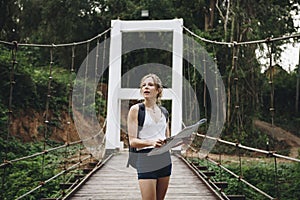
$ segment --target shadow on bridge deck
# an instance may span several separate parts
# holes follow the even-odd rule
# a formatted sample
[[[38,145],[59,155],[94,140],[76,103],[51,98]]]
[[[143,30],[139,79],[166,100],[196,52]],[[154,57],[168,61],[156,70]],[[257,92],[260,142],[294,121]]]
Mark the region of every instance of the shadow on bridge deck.
[[[127,200],[141,199],[136,172],[135,169],[126,167],[128,153],[124,152],[121,152],[112,157],[102,168],[92,175],[86,183],[69,198],[73,200],[88,200],[111,199],[129,199]],[[218,199],[212,191],[189,169],[185,163],[175,156],[172,156],[173,168],[168,191],[165,199],[181,199],[202,199],[209,200]]]

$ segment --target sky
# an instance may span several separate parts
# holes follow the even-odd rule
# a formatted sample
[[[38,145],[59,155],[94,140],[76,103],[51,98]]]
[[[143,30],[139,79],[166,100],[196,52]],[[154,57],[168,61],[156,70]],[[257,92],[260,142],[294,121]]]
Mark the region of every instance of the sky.
[[[291,72],[292,70],[293,72],[296,67],[296,65],[299,65],[300,49],[300,42],[299,40],[296,44],[291,41],[291,43],[287,44],[285,44],[282,46],[284,50],[281,54],[281,55],[280,59],[276,61],[277,62],[273,61],[272,60],[273,64],[278,64],[283,67],[286,71]],[[262,73],[269,65],[269,59],[266,52],[259,52],[257,49],[257,55],[261,64],[267,66],[262,68]],[[295,27],[298,27],[298,33],[300,33],[300,12],[297,13],[299,14],[293,13],[294,17],[294,23]]]
[[[300,43],[296,43],[295,45],[290,44],[284,46],[287,46],[287,48],[283,53],[282,51],[281,57],[281,61],[280,61],[277,63],[283,67],[283,68],[289,72],[294,70],[296,66],[297,65],[299,64],[300,48]]]
[[[297,64],[298,65],[299,65],[300,43],[298,40],[298,43],[287,45],[286,44],[287,49],[281,54],[281,61],[278,63],[281,65],[289,72],[294,70]],[[294,14],[294,26],[297,27],[298,27],[298,33],[300,33],[300,13],[298,10],[298,13],[292,13],[293,16]]]
[[[276,64],[280,65],[284,69],[289,72],[293,71],[299,63],[300,44],[299,42],[297,43],[291,43],[285,44],[281,47],[285,50],[281,53],[281,57],[277,60],[275,62],[274,58],[272,61],[272,65],[276,65]],[[266,44],[263,44],[264,48],[264,51],[259,51],[257,48],[256,53],[257,57],[259,61],[262,66],[262,72],[264,72],[269,66],[269,57],[267,52],[267,48]]]

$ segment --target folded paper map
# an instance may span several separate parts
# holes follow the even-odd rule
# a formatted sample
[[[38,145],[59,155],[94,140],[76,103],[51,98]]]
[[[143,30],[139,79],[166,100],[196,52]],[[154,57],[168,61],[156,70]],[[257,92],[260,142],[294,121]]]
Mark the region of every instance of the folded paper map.
[[[188,141],[191,137],[194,132],[197,132],[199,126],[207,121],[205,120],[207,119],[201,119],[201,120],[194,124],[190,126],[186,127],[180,131],[180,132],[173,136],[166,139],[164,144],[160,147],[159,148],[155,148],[146,155],[150,156],[157,155],[164,153],[168,151],[172,148],[177,146],[181,144],[185,141]]]

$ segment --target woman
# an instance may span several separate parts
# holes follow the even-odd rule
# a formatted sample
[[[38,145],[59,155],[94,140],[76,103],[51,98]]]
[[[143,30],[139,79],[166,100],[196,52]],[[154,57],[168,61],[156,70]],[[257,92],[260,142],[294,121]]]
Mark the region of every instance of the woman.
[[[166,138],[170,136],[170,132],[168,126],[168,121],[164,115],[159,104],[160,99],[162,95],[162,89],[163,89],[161,81],[157,75],[153,74],[149,74],[141,78],[140,91],[144,98],[145,116],[143,126],[138,132],[138,114],[140,106],[136,104],[131,107],[128,116],[128,131],[130,146],[136,148],[138,152],[137,161],[137,170],[140,189],[143,200],[164,200],[168,188],[172,165],[169,152],[156,156],[147,156],[147,153],[151,151],[154,148],[158,148],[162,146]]]

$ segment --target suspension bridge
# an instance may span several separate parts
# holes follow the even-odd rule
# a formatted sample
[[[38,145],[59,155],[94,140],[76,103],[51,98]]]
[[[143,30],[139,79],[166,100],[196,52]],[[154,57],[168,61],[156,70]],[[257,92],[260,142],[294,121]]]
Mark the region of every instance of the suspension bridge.
[[[148,43],[138,43],[144,48],[153,48],[153,36],[162,45],[166,40],[173,44],[159,47],[161,51],[173,52],[166,60],[171,60],[156,68],[151,65],[142,66],[140,71],[160,73],[165,76],[161,71],[171,73],[172,80],[167,80],[163,101],[171,101],[170,109],[172,114],[171,121],[172,136],[193,119],[200,117],[200,112],[194,105],[198,96],[191,91],[201,91],[203,98],[204,117],[209,118],[207,98],[207,88],[211,94],[210,87],[204,84],[203,88],[199,88],[195,85],[186,87],[181,78],[186,77],[189,83],[197,74],[196,70],[189,70],[196,68],[197,59],[201,60],[201,70],[197,73],[203,75],[203,82],[207,84],[210,72],[214,74],[213,81],[219,81],[216,65],[209,66],[209,58],[195,46],[194,40],[198,40],[215,45],[225,45],[232,48],[232,73],[238,76],[238,70],[242,70],[238,65],[238,48],[244,45],[270,44],[277,41],[300,37],[295,35],[244,42],[221,42],[208,40],[197,35],[184,26],[181,20],[160,21],[158,25],[153,21],[149,21],[148,26],[144,21],[132,22],[118,20],[112,21],[112,27],[106,30],[95,37],[85,41],[62,44],[30,44],[0,41],[1,46],[10,50],[11,54],[9,77],[10,84],[8,92],[7,125],[7,142],[14,134],[12,124],[16,117],[13,103],[16,84],[16,68],[21,66],[22,61],[18,59],[18,54],[31,50],[49,51],[49,63],[47,67],[48,77],[45,96],[45,105],[42,124],[43,140],[42,151],[21,157],[15,158],[10,157],[10,148],[4,149],[5,155],[0,164],[2,179],[1,199],[7,199],[6,194],[13,193],[14,199],[141,199],[135,169],[125,167],[128,155],[126,147],[126,124],[124,120],[131,102],[140,99],[136,83],[131,82],[134,76],[138,76],[139,70],[132,70],[129,66],[130,62],[123,64],[121,58],[130,60],[129,52],[139,50],[135,45],[136,41],[131,39],[140,37],[148,39]],[[238,142],[228,141],[213,133],[221,131],[225,114],[223,108],[225,101],[222,97],[220,85],[212,90],[216,92],[216,115],[211,121],[216,120],[216,124],[208,124],[204,131],[195,134],[195,142],[209,144],[202,152],[199,146],[192,144],[184,149],[176,148],[172,150],[172,161],[174,166],[166,199],[285,199],[280,194],[282,178],[279,169],[280,164],[284,162],[299,163],[300,159],[279,154],[274,150],[265,150],[244,145]],[[53,84],[56,78],[55,67],[60,49],[70,54],[68,73],[68,82],[65,93],[68,103],[66,111],[67,119],[60,127],[65,130],[64,143],[61,145],[50,145],[48,136],[53,132],[54,106],[53,98],[55,94]],[[257,162],[270,162],[274,164],[274,169],[269,178],[274,192],[269,194],[261,189],[259,183],[254,184],[247,181],[247,175],[242,170],[243,165],[249,158],[242,155],[250,155]],[[12,172],[27,170],[24,166],[30,166],[41,174],[38,178],[24,177],[26,183],[18,186],[17,191],[11,191],[9,182],[13,177]],[[227,113],[227,118],[241,126],[239,117],[240,111],[237,97],[233,113]],[[236,172],[227,168],[228,156],[221,152],[225,147],[233,152],[230,160],[238,165]],[[272,124],[274,120],[274,98],[271,98],[270,112]],[[274,97],[274,88],[272,82],[273,75],[270,75],[271,97]],[[95,98],[108,103],[95,106]],[[228,176],[236,180],[237,184],[232,186]],[[51,167],[56,169],[54,174],[46,173]],[[149,32],[150,34],[129,35],[137,32]],[[78,54],[85,54],[84,62],[75,59],[83,56]],[[106,93],[101,87],[106,84],[109,89]],[[130,41],[128,45],[123,44],[126,37]],[[77,141],[70,135],[79,134]],[[237,83],[235,89],[235,95],[239,95]],[[188,105],[184,105],[179,99],[185,99]],[[172,65],[171,69],[166,69],[163,65]],[[155,31],[160,32],[157,37],[152,35]],[[75,74],[81,78],[74,81]],[[238,77],[234,77],[234,82],[239,81]],[[24,162],[31,162],[31,165],[25,165]],[[183,39],[183,32],[188,36]],[[204,54],[198,59],[197,54]],[[56,163],[51,158],[56,157]],[[120,66],[125,65],[125,70]],[[213,153],[208,153],[214,148]],[[33,167],[38,163],[38,168]],[[188,61],[184,63],[182,58]],[[109,77],[105,77],[108,71]]]

